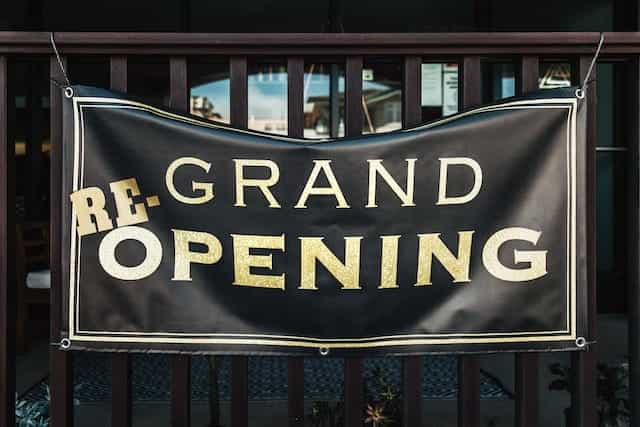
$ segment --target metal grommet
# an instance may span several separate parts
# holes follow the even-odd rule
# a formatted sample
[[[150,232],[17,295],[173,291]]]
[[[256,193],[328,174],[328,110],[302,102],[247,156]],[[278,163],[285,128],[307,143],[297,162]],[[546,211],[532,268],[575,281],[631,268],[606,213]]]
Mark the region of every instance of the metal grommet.
[[[67,87],[64,89],[64,93],[67,98],[72,98],[74,94],[73,88],[71,87]]]
[[[60,348],[63,349],[67,349],[71,347],[71,343],[70,339],[66,338],[63,338],[60,343]]]
[[[575,342],[577,347],[579,348],[583,348],[586,346],[587,342],[585,338],[583,337],[578,337]]]
[[[328,347],[320,347],[319,350],[319,354],[323,356],[327,356],[329,354],[330,350]]]
[[[575,92],[575,96],[579,99],[583,99],[585,97],[585,93],[583,89],[581,88],[577,88]]]

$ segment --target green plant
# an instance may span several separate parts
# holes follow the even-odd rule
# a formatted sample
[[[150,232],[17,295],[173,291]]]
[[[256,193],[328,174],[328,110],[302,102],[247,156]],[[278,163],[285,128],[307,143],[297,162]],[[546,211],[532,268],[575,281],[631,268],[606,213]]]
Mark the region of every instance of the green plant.
[[[367,401],[367,405],[365,411],[365,423],[374,427],[402,425],[402,411],[401,402],[399,396],[399,391],[386,377],[381,368],[377,367],[372,371],[371,377],[365,379],[365,397]]]
[[[15,411],[16,415],[16,427],[48,427],[50,419],[49,414],[49,401],[46,400],[31,402],[24,400],[20,400],[16,402],[16,407]]]
[[[599,427],[616,427],[628,424],[630,414],[629,393],[629,375],[627,362],[611,364],[598,363],[597,368],[597,410],[599,423]],[[573,388],[572,378],[570,368],[564,365],[557,363],[549,365],[550,372],[557,377],[549,385],[549,390],[565,391],[570,392]],[[567,418],[571,411],[569,407],[565,411]]]
[[[311,412],[309,415],[309,419],[313,427],[344,427],[344,419],[343,406],[341,402],[337,402],[333,404],[327,401],[315,401],[312,405]]]
[[[601,427],[616,427],[624,425],[628,425],[630,414],[629,389],[629,367],[627,362],[608,365],[602,363],[597,365],[597,369],[598,375],[597,379],[598,409],[599,418]]]
[[[31,401],[16,399],[16,406],[15,410],[17,427],[48,427],[50,423],[50,402],[51,398],[50,393],[50,389],[48,385],[44,385],[45,391],[45,400]],[[74,387],[74,393],[78,392],[81,388],[83,384],[79,384]],[[73,401],[75,406],[79,405],[79,400],[74,398]]]

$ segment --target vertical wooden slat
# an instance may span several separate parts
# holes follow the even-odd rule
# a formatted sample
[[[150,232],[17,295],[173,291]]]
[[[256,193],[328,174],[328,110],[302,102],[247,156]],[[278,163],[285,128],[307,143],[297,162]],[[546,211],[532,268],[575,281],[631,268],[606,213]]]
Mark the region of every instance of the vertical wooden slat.
[[[516,427],[533,427],[538,426],[539,422],[538,399],[538,382],[539,360],[537,353],[526,353],[520,353],[515,355],[515,391]],[[525,56],[521,59],[519,80],[518,87],[521,94],[537,90],[538,86],[539,64],[539,58],[536,56]]]
[[[359,357],[349,357],[345,359],[344,374],[344,396],[345,418],[345,425],[352,426],[359,426],[363,425],[364,401],[363,389],[364,385],[363,376],[363,359]]]
[[[110,85],[111,89],[116,91],[123,92],[127,91],[127,56],[112,56],[110,59]]]
[[[405,427],[416,426],[420,426],[422,417],[422,356],[408,356],[403,358],[403,423]],[[421,106],[421,70],[422,58],[418,56],[408,56],[404,58],[403,71],[403,87],[402,96],[403,104],[402,108],[403,116],[403,124],[404,128],[418,125],[422,121]]]
[[[232,356],[231,389],[231,422],[233,427],[248,427],[248,356]]]
[[[294,137],[302,137],[304,130],[304,59],[301,57],[289,57],[287,63],[288,87],[288,107],[287,111],[288,121],[288,135]]]
[[[597,100],[596,75],[597,67],[594,67],[590,78],[592,82],[587,89],[585,99],[587,111],[587,126],[586,137],[587,153],[586,157],[587,193],[587,204],[586,221],[587,243],[587,294],[588,340],[596,340],[596,297],[595,270],[596,262],[595,239],[595,207],[596,185],[595,181],[596,171],[595,159],[596,151],[596,106]],[[596,371],[596,357],[594,345],[590,345],[589,350],[572,353],[572,372],[573,379],[571,426],[592,427],[597,426]],[[578,63],[578,75],[581,83],[586,73],[592,58],[591,56],[580,56]]]
[[[304,358],[300,357],[290,357],[288,360],[288,408],[289,426],[292,427],[304,426]]]
[[[230,121],[233,126],[240,128],[246,128],[248,120],[248,112],[247,101],[248,97],[247,62],[247,58],[242,56],[230,57],[230,97],[231,101],[230,110]]]
[[[239,56],[230,58],[230,99],[231,103],[230,112],[230,120],[232,125],[239,128],[246,128],[248,120],[248,91],[247,58]],[[231,423],[232,427],[248,427],[248,356],[232,356],[231,387]]]
[[[480,381],[479,362],[477,356],[469,355],[463,355],[458,358],[458,426],[463,427],[480,427]],[[464,58],[462,70],[463,74],[462,79],[462,104],[465,109],[479,105],[481,102],[481,61],[479,56],[470,56]]]
[[[520,353],[516,354],[515,365],[515,390],[516,427],[531,427],[538,426],[539,422],[538,405],[538,382],[539,360],[537,353]]]
[[[14,171],[15,161],[14,148],[8,133],[8,71],[6,56],[0,56],[0,427],[13,427],[15,423],[15,319],[15,288],[16,288],[14,259],[11,255],[14,249],[15,239],[15,180]]]
[[[356,136],[361,134],[363,126],[363,117],[362,78],[363,58],[358,56],[351,56],[346,59],[345,84],[345,92],[346,96],[345,103],[345,130],[346,136]]]
[[[363,58],[358,56],[351,56],[346,58],[345,91],[345,130],[346,136],[356,136],[361,134],[363,122],[362,89],[362,78]],[[363,386],[363,362],[361,357],[349,357],[345,359],[344,388],[345,426],[359,426],[363,424],[364,403]]]
[[[421,100],[421,70],[422,58],[419,56],[408,56],[404,58],[403,71],[403,89],[402,96],[403,104],[402,108],[403,118],[403,127],[410,127],[418,125],[422,121]]]
[[[115,427],[130,427],[132,423],[132,405],[131,382],[131,359],[128,353],[115,353],[111,355],[112,375],[112,406],[111,425]],[[127,58],[124,56],[112,56],[110,59],[110,86],[112,90],[123,92],[127,92]]]
[[[53,344],[61,341],[62,301],[62,264],[61,255],[62,241],[61,218],[62,190],[62,90],[55,85],[51,85],[50,96],[50,140],[51,144],[50,171],[50,262],[51,278],[50,301],[50,339]],[[50,405],[51,427],[66,427],[73,426],[73,376],[72,353],[52,347],[50,351],[50,384],[51,400]],[[50,76],[57,81],[65,81],[55,56],[50,56]]]
[[[180,354],[171,356],[172,377],[171,420],[172,427],[190,427],[191,405],[191,359],[189,355]],[[187,62],[185,57],[170,57],[170,106],[175,109],[188,112]]]
[[[287,64],[288,86],[288,135],[294,137],[303,137],[304,127],[304,59],[301,57],[289,57]],[[288,418],[290,427],[298,427],[304,425],[304,359],[300,357],[290,357],[288,360]]]
[[[132,424],[132,404],[131,381],[131,360],[129,354],[125,353],[115,353],[111,355],[112,377],[112,408],[111,425],[114,427],[130,427]]]
[[[629,374],[629,381],[631,412],[630,425],[640,425],[640,264],[639,260],[640,256],[640,58],[636,56],[625,64],[625,83],[628,89],[625,104],[626,117],[628,157],[627,170],[627,222],[628,228],[627,240],[628,255],[627,253],[628,308]]]
[[[41,87],[42,80],[41,64],[36,63],[32,63],[27,66],[26,76],[27,82],[27,104],[29,115],[29,125],[25,136],[27,149],[25,166],[29,171],[29,179],[24,184],[24,198],[25,220],[32,220],[40,218],[46,213],[41,211],[41,184],[42,180],[41,176],[44,158],[42,151],[42,147],[44,128],[45,112],[42,105],[42,99],[43,95]],[[26,349],[24,339],[21,345],[21,350]],[[25,327],[24,332],[29,332]]]

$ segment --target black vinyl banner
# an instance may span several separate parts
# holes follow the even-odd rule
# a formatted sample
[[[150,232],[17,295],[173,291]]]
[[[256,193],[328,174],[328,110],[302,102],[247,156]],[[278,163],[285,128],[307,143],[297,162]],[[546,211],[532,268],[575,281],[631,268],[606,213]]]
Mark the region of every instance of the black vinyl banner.
[[[411,129],[354,138],[307,140],[240,130],[150,105],[101,89],[75,85],[63,98],[63,334],[64,348],[144,351],[271,354],[405,354],[414,353],[577,349],[583,345],[586,332],[585,167],[585,102],[575,97],[575,88],[546,90],[467,111]]]

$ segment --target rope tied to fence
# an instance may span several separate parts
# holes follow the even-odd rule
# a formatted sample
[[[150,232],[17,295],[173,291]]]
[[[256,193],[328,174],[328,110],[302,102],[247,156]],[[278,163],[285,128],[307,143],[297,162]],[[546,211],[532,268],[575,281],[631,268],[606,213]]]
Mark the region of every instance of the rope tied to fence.
[[[62,74],[65,80],[66,84],[63,84],[53,78],[50,78],[51,82],[57,86],[61,88],[65,88],[71,86],[70,80],[69,79],[61,57],[58,50],[55,42],[54,33],[50,31],[50,40],[52,48],[56,56],[59,67]]]
[[[593,82],[590,79],[591,74],[599,56],[602,47],[604,43],[604,34],[600,32],[600,36],[597,48],[591,61],[581,85],[576,91],[576,97],[581,99],[585,97],[587,86]]]

